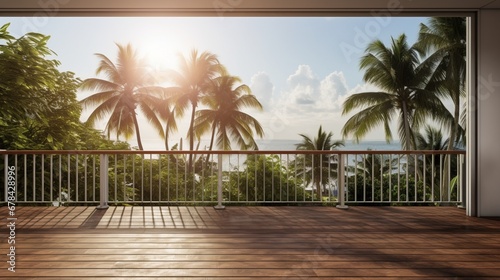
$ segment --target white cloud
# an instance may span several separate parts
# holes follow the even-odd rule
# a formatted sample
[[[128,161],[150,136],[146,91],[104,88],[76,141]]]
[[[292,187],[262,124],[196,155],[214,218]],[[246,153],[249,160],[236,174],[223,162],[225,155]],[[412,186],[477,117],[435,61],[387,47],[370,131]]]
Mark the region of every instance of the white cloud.
[[[336,112],[340,111],[344,99],[348,93],[348,86],[345,78],[342,72],[335,71],[331,73],[321,81],[320,91],[321,93],[321,103],[324,110],[328,110]]]
[[[294,74],[288,77],[287,81],[287,85],[288,89],[284,96],[287,96],[287,100],[294,105],[311,105],[315,104],[318,100],[319,94],[319,81],[314,75],[309,65],[300,65]]]
[[[368,84],[363,84],[350,88],[342,71],[334,71],[323,77],[318,77],[309,65],[299,65],[293,74],[288,76],[285,87],[280,90],[281,95],[277,97],[275,88],[269,76],[262,71],[253,76],[251,86],[252,90],[266,109],[264,113],[255,115],[266,131],[266,139],[296,139],[299,133],[314,135],[321,124],[324,130],[333,132],[336,139],[341,137],[341,130],[346,120],[351,116],[341,116],[342,105],[348,96],[357,93],[369,91],[380,91],[375,87]]]
[[[310,66],[306,65],[299,65],[296,72],[288,77],[286,88],[282,93],[282,97],[279,106],[287,108],[287,112],[295,112],[303,117],[305,115],[316,115],[321,112],[323,115],[341,111],[342,104],[349,92],[349,88],[343,73],[338,71],[335,71],[322,78],[316,76]]]
[[[253,76],[252,75],[250,89],[251,87],[252,92],[263,106],[265,110],[269,110],[272,106],[274,90],[274,86],[268,74],[264,72],[259,72]]]

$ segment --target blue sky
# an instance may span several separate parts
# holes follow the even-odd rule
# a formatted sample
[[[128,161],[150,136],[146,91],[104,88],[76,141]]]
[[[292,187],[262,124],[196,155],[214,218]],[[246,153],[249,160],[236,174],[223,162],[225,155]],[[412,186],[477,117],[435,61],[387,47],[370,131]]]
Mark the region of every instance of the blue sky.
[[[342,103],[347,95],[374,88],[364,84],[358,62],[367,44],[377,38],[389,44],[391,36],[396,37],[403,33],[407,34],[410,45],[416,40],[420,23],[425,23],[427,18],[389,17],[334,17],[330,18],[314,17],[272,17],[266,18],[222,17],[147,18],[91,17],[69,18],[60,17],[44,18],[0,18],[1,23],[11,22],[10,32],[16,36],[32,31],[50,35],[49,46],[58,54],[57,59],[61,61],[61,69],[75,72],[82,79],[94,77],[98,61],[93,53],[102,53],[114,60],[116,53],[116,43],[132,43],[159,68],[176,66],[176,52],[186,53],[194,48],[215,53],[232,74],[240,77],[245,84],[249,85],[264,106],[264,113],[251,112],[265,128],[266,139],[299,139],[298,133],[314,135],[320,125],[340,139],[340,131],[346,119],[340,113]],[[162,148],[155,143],[162,143],[149,128],[145,126],[141,131],[147,149]],[[379,129],[369,134],[367,140],[383,140],[383,131]],[[181,128],[174,142],[188,133],[181,121]],[[81,92],[78,98],[82,98],[90,94]]]

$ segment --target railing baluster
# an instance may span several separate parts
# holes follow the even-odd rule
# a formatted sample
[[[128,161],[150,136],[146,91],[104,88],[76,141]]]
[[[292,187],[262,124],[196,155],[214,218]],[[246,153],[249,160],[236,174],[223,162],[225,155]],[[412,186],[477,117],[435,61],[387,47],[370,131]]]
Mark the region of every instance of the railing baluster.
[[[466,193],[467,195],[466,185],[466,181],[465,183],[466,177],[466,170],[465,157],[462,153],[460,156],[459,154],[460,160],[460,175],[459,179],[461,188],[461,193],[460,197],[461,207],[465,208],[467,204],[467,198]]]
[[[153,200],[153,165],[152,154],[149,154],[150,166],[150,180],[149,184],[150,188],[149,192],[150,194],[150,202],[154,201]]]
[[[401,177],[401,155],[399,155],[398,158],[398,165],[397,188],[398,186],[397,195],[397,201],[400,202],[401,200],[401,183],[400,185]]]
[[[407,153],[406,158],[406,190],[406,197],[405,202],[409,203],[409,164],[410,158],[409,160],[409,156]]]
[[[426,182],[426,173],[427,175],[426,168],[426,154],[424,154],[422,155],[423,161],[423,199],[421,199],[425,202],[427,201],[426,196],[427,183]]]
[[[87,182],[88,184],[87,168],[88,162],[87,164],[88,156],[89,155],[85,154],[84,159],[84,198],[85,202],[88,202],[88,194],[87,196],[88,187]]]
[[[223,197],[222,190],[222,160],[223,154],[218,154],[218,178],[217,195],[217,199],[218,203],[214,208],[218,210],[222,210],[226,208],[224,207],[226,206],[222,205],[222,195]]]
[[[415,164],[414,176],[415,180],[414,185],[414,201],[417,202],[418,198],[418,192],[417,194],[418,184],[418,156],[416,155],[414,155],[414,166]]]
[[[44,202],[45,200],[45,178],[44,174],[45,170],[45,156],[43,153],[41,156],[41,201]]]
[[[439,202],[442,202],[443,200],[444,183],[443,172],[443,158],[441,154],[440,156],[440,181],[439,179],[440,185],[440,191]]]
[[[158,200],[159,202],[163,202],[162,197],[162,189],[161,184],[162,178],[161,173],[162,175],[162,171],[161,158],[162,160],[161,154],[158,154],[158,179],[159,177],[158,184]]]
[[[262,181],[263,191],[262,198],[262,202],[266,202],[266,188],[265,179],[266,170],[267,156],[265,153],[263,156],[263,162],[262,177]]]
[[[449,158],[448,163],[448,176],[446,184],[448,185],[448,201],[446,202],[450,202],[451,200],[451,155],[446,156]]]
[[[128,157],[125,153],[123,156],[123,200],[126,202],[130,201],[129,200],[127,188],[128,187],[127,180],[127,159]]]
[[[367,173],[367,168],[366,166],[367,156],[368,158],[367,154],[364,154],[363,157],[363,164],[364,168],[363,173],[363,202],[367,201],[366,200],[366,187],[367,177],[366,179]],[[357,199],[356,200],[357,202]]]
[[[389,194],[388,192],[389,197],[388,201],[391,202],[392,202],[392,171],[393,173],[392,167],[393,153],[389,154],[389,160],[388,164],[389,164],[388,168],[389,186]]]
[[[189,162],[186,162],[184,166],[184,194],[183,201],[186,202],[187,202],[188,198],[187,190],[188,172],[192,167],[193,166],[188,166]]]
[[[109,208],[108,204],[109,186],[109,172],[108,170],[109,158],[108,154],[101,154],[100,157],[100,205],[96,208],[99,209],[105,209]]]
[[[119,201],[118,196],[118,175],[117,171],[118,159],[118,154],[114,154],[113,157],[114,166],[113,164],[114,176],[114,197],[113,201],[117,202]]]
[[[357,194],[358,176],[358,155],[355,155],[354,170],[354,188],[353,193],[354,191],[354,197],[353,201],[357,201]],[[349,201],[348,197],[346,200]]]
[[[345,176],[345,182],[346,188],[345,186],[346,198],[345,196],[344,200],[348,200],[349,194],[349,170],[347,173],[347,176]],[[349,156],[347,153],[345,156],[347,160],[347,168],[349,168]],[[338,181],[339,174],[337,170],[337,179]],[[330,170],[331,169],[328,169],[328,173]],[[337,165],[338,167],[338,162]],[[328,178],[330,178],[329,176]]]
[[[271,201],[274,201],[275,188],[274,175],[274,155],[270,155],[271,161]]]
[[[375,157],[377,155],[373,154],[371,158],[371,165],[372,169],[371,173],[372,181],[371,186],[372,184],[372,202],[376,201],[375,200],[375,161],[374,163]]]
[[[50,191],[50,201],[53,202],[54,200],[53,190],[54,186],[54,163],[53,165],[54,155],[51,154],[50,157]]]
[[[144,157],[145,156],[141,155],[141,203],[144,204]]]
[[[68,186],[67,191],[67,201],[69,202],[71,199],[71,158],[70,154],[68,154],[67,159],[67,174],[68,178],[67,182]]]
[[[28,179],[27,181],[28,175],[28,155],[25,154],[24,157],[24,169],[23,167],[24,173],[24,202],[28,201]]]
[[[340,209],[347,209],[348,207],[345,203],[345,167],[344,154],[339,153],[341,154],[338,154],[338,173],[337,171],[338,176],[339,188],[338,203],[339,203],[336,207]]]
[[[170,168],[170,161],[171,157],[168,155],[166,156],[167,160],[167,192],[167,201],[170,202],[170,176],[169,176],[171,171]]]
[[[383,199],[383,191],[384,193],[383,186],[383,175],[384,163],[384,159],[383,154],[380,154],[380,163],[381,161],[380,168],[380,200],[382,203]]]
[[[435,200],[435,165],[435,155],[431,155],[431,186],[432,196],[431,201],[434,202]]]
[[[241,198],[240,190],[239,186],[240,186],[240,154],[237,154],[237,182],[236,187],[237,197],[237,201],[240,202],[240,196]]]

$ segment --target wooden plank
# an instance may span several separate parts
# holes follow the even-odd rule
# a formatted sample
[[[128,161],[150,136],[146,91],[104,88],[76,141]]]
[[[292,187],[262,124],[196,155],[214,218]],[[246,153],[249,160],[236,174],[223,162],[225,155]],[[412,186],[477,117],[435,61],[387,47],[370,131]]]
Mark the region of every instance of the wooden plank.
[[[326,207],[229,207],[224,211],[216,211],[211,207],[112,207],[104,212],[98,212],[91,207],[19,207],[16,242],[16,274],[7,272],[7,262],[0,262],[0,279],[65,279],[71,277],[109,279],[185,278],[202,279],[259,279],[372,278],[397,279],[404,277],[411,279],[444,279],[457,277],[491,279],[500,278],[500,219],[465,218],[463,210],[449,207],[352,207],[347,211]],[[0,246],[0,251],[6,251],[9,246],[5,241]],[[1,207],[0,215],[6,214],[6,207]]]

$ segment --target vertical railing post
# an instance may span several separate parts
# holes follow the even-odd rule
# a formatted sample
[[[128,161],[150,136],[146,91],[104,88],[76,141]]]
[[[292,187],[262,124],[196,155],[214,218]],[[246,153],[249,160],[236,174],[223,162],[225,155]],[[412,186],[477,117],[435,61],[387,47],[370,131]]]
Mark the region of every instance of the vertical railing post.
[[[342,209],[348,209],[348,207],[345,203],[345,169],[344,154],[338,154],[338,169],[339,167],[337,179],[338,177],[338,205],[336,205],[337,208]]]
[[[466,208],[467,198],[466,193],[467,195],[466,184],[466,167],[465,156],[462,154],[459,155],[460,173],[459,171],[460,176],[457,181],[457,184],[460,183],[460,203],[458,207],[461,208]]]
[[[4,198],[5,202],[8,202],[8,154],[4,154],[4,192],[5,190]]]
[[[106,154],[101,154],[100,157],[100,205],[96,208],[99,209],[109,209],[108,202],[109,186],[108,182],[109,182],[108,160],[108,155]]]
[[[222,210],[226,208],[224,207],[226,206],[222,205],[222,195],[223,197],[222,190],[222,166],[222,160],[223,154],[218,154],[218,178],[217,195],[218,203],[214,208],[218,210]]]

